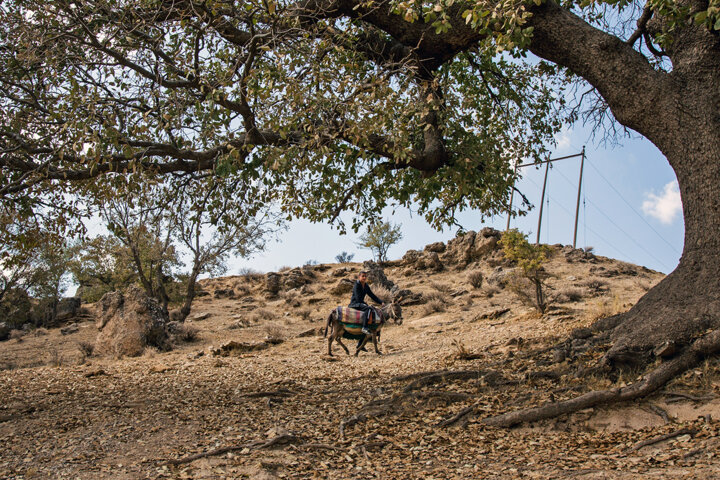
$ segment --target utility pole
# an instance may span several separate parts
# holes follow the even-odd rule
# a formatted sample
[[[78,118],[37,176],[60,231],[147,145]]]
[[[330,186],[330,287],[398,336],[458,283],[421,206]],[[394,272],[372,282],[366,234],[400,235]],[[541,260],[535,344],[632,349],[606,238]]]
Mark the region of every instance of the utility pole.
[[[577,234],[578,223],[579,215],[579,208],[580,202],[583,172],[585,156],[585,146],[583,146],[581,157],[581,162],[579,178],[577,196],[575,217],[574,228],[573,244],[573,248],[576,248]]]
[[[506,231],[509,231],[511,218],[513,200],[514,196],[515,184],[518,167],[518,162],[516,161],[514,170],[513,179],[513,184],[511,190],[510,202],[509,202],[507,218]]]
[[[551,161],[549,159],[546,163],[546,168],[544,178],[539,211],[537,231],[536,240],[536,245],[538,245],[540,240],[540,234],[544,203],[548,173]]]

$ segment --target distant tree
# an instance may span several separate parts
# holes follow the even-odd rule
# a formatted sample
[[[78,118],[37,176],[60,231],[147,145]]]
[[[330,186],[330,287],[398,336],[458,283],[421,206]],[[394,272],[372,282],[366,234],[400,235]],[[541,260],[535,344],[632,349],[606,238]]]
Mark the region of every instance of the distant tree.
[[[244,198],[233,191],[234,184],[218,178],[211,178],[203,182],[185,185],[184,188],[173,189],[173,193],[180,199],[173,220],[180,243],[191,252],[190,271],[187,276],[184,302],[180,310],[178,320],[183,321],[189,315],[196,290],[197,278],[202,274],[219,275],[225,273],[227,260],[231,254],[245,258],[256,252],[264,249],[267,238],[275,232],[284,227],[284,221],[267,206],[257,209],[243,208]]]
[[[349,253],[344,251],[334,257],[338,263],[347,263],[351,262],[355,255],[354,253]]]
[[[360,236],[358,246],[371,250],[377,262],[386,262],[388,249],[402,239],[401,225],[393,225],[389,222],[383,221],[370,226],[364,234]]]
[[[549,248],[545,245],[533,245],[529,243],[525,235],[520,232],[515,228],[504,233],[500,241],[505,257],[517,263],[523,278],[530,282],[534,290],[534,305],[541,314],[545,312],[547,305],[544,293],[544,282],[548,276],[543,267],[543,263],[548,259]],[[525,295],[520,285],[515,285],[514,290],[523,298]]]
[[[166,310],[170,300],[167,290],[168,285],[172,280],[172,271],[179,267],[180,263],[173,239],[176,229],[172,213],[175,205],[158,202],[151,191],[146,190],[137,199],[130,197],[105,201],[100,208],[101,215],[111,232],[120,242],[126,251],[127,258],[135,273],[137,280],[144,289],[147,295],[157,299]]]
[[[94,302],[98,300],[106,293],[123,289],[132,284],[137,282],[137,276],[133,264],[133,260],[128,251],[116,236],[110,235],[100,235],[96,237],[75,243],[71,248],[69,268],[76,282],[79,286],[77,295],[87,302]]]

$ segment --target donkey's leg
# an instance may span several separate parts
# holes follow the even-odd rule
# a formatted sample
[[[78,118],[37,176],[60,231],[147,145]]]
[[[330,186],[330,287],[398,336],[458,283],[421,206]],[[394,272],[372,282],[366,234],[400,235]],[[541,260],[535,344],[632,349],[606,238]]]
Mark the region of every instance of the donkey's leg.
[[[377,341],[377,333],[374,332],[372,336],[373,346],[374,344],[375,353],[381,355],[383,354],[379,351]]]
[[[348,356],[350,354],[348,349],[344,344],[341,339],[341,335],[337,337],[337,342],[345,351]]]
[[[355,356],[358,356],[360,351],[364,348],[368,341],[370,337],[369,335],[365,335],[359,342],[356,348]]]

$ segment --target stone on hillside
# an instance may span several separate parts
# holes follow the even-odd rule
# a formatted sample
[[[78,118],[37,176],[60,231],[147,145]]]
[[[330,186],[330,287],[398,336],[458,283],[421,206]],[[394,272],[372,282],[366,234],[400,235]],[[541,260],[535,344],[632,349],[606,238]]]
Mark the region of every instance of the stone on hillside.
[[[168,321],[167,314],[155,299],[151,298],[140,288],[133,286],[122,292],[111,292],[104,295],[100,301],[100,313],[96,321],[96,326],[100,331],[97,337],[94,349],[94,353],[100,356],[111,356],[117,358],[124,356],[140,356],[148,345],[165,351],[170,347],[166,326]]]
[[[305,275],[302,269],[298,268],[294,268],[287,273],[284,277],[282,283],[284,288],[287,290],[298,288],[310,282],[309,280]]]
[[[61,335],[68,335],[79,332],[79,328],[77,324],[72,324],[65,327],[62,327],[60,330]]]
[[[446,251],[446,245],[442,242],[436,242],[425,246],[424,251],[429,252],[431,252],[442,253]]]
[[[220,298],[224,298],[233,299],[236,297],[236,293],[233,288],[228,288],[226,289],[216,289],[214,292],[214,297],[219,299]]]
[[[341,277],[346,275],[348,271],[348,269],[344,267],[342,267],[337,269],[330,275],[333,277],[338,278],[336,277]]]
[[[511,273],[512,275],[512,270],[505,270],[501,267],[497,267],[490,276],[487,277],[487,283],[498,286],[500,288],[504,288],[507,284],[510,279]]]
[[[501,236],[501,232],[489,227],[485,227],[479,232],[469,231],[458,236],[448,242],[446,250],[441,258],[444,264],[449,265],[455,265],[459,268],[464,268],[471,262],[486,258],[498,249],[498,242]]]
[[[354,285],[354,281],[349,279],[342,279],[329,291],[334,295],[340,295],[352,292]]]
[[[75,317],[79,312],[82,302],[80,297],[70,297],[66,298],[62,298],[58,303],[55,320],[59,322],[63,322]]]
[[[4,341],[8,339],[10,335],[10,328],[7,324],[6,322],[0,322],[0,341]]]
[[[368,272],[368,280],[373,286],[378,285],[393,293],[398,290],[398,287],[391,281],[386,276],[382,267],[373,261],[365,261],[363,265],[364,270]]]
[[[416,250],[408,250],[402,258],[402,261],[403,265],[414,266],[418,259],[421,255],[421,252]]]
[[[429,251],[423,253],[416,261],[415,267],[420,270],[425,270],[440,271],[444,269],[444,266],[437,252]]]
[[[280,290],[280,285],[281,275],[275,272],[268,272],[265,277],[265,287],[268,292],[272,295],[277,295]]]

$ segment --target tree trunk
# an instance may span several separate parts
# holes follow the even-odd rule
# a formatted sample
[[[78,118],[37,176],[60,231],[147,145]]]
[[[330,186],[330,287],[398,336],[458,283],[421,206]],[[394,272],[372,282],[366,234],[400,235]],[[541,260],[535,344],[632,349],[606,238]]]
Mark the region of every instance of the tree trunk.
[[[651,290],[628,312],[619,316],[612,323],[617,323],[611,335],[613,345],[604,358],[610,365],[640,363],[650,358],[649,351],[667,341],[673,341],[685,346],[705,330],[720,328],[720,223],[720,141],[717,137],[720,130],[720,122],[711,122],[693,132],[691,127],[685,136],[685,153],[668,154],[668,159],[675,168],[682,197],[685,220],[685,242],[682,256],[676,269]]]
[[[183,323],[189,315],[191,311],[191,307],[195,296],[196,290],[197,277],[199,276],[199,269],[198,265],[195,265],[188,279],[188,282],[186,290],[185,300],[183,305],[180,310],[180,316],[178,320]]]

